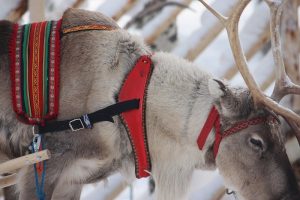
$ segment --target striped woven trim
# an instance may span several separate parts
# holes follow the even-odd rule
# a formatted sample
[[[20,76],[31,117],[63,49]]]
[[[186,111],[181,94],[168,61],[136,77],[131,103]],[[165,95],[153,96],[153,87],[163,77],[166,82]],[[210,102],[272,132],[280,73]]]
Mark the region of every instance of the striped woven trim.
[[[73,32],[83,31],[90,30],[113,30],[116,28],[106,25],[100,25],[96,24],[94,25],[85,25],[77,26],[69,28],[66,28],[62,30],[62,33],[65,34]]]
[[[58,113],[59,79],[59,60],[60,48],[59,44],[60,40],[60,32],[61,20],[59,21],[47,21],[39,23],[28,24],[21,26],[15,24],[10,45],[11,78],[12,86],[12,96],[14,109],[17,114],[22,118],[24,122],[31,124],[41,124],[47,119],[52,119],[56,117]]]

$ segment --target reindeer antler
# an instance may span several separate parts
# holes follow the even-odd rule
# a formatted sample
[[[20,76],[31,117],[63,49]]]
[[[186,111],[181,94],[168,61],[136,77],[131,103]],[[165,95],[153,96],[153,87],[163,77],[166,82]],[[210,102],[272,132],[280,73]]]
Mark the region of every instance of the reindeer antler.
[[[261,90],[255,81],[248,68],[248,65],[239,39],[238,24],[242,13],[251,0],[241,0],[234,13],[227,18],[223,16],[203,1],[205,0],[198,0],[219,19],[226,28],[231,48],[237,66],[251,93],[255,105],[258,106],[264,105],[286,119],[286,120],[294,130],[299,143],[300,145],[300,116],[291,110],[280,105],[279,103],[282,98],[288,94],[300,94],[300,87],[291,82],[286,73],[282,55],[280,37],[279,32],[279,28],[282,11],[285,0],[265,0],[269,7],[271,12],[271,21],[270,25],[272,49],[276,68],[276,81],[274,90],[271,98],[265,95]]]
[[[285,68],[282,54],[280,36],[279,31],[279,27],[281,19],[284,3],[287,1],[281,2],[283,3],[278,4],[278,0],[277,2],[269,0],[265,0],[269,6],[271,10],[271,19],[270,24],[271,34],[272,52],[273,50],[274,61],[276,68],[275,73],[276,71],[276,80],[274,89],[273,93],[271,97],[276,101],[279,102],[282,98],[288,94],[300,94],[300,87],[297,85],[291,82],[290,78],[287,76]]]

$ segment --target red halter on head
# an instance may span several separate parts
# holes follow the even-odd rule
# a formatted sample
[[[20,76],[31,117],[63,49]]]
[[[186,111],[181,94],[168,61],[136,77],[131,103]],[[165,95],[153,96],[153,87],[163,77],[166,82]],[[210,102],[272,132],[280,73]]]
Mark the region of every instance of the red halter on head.
[[[266,122],[268,118],[264,117],[258,117],[243,121],[239,122],[235,124],[230,128],[224,131],[222,135],[221,130],[220,117],[216,108],[213,106],[205,123],[198,137],[197,142],[199,149],[202,150],[204,146],[208,136],[214,126],[215,130],[215,138],[213,150],[214,154],[214,158],[216,158],[218,152],[219,146],[223,138],[224,138],[230,135],[238,132],[241,130],[245,129],[249,126],[251,125],[255,125]]]

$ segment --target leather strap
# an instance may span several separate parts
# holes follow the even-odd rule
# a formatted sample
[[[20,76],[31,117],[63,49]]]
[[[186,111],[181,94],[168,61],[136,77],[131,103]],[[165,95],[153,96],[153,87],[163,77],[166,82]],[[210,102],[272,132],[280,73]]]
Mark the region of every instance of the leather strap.
[[[219,148],[222,139],[228,136],[238,132],[249,127],[251,125],[256,125],[261,123],[265,123],[268,119],[265,117],[260,117],[252,118],[248,120],[238,122],[228,129],[226,130],[222,133],[221,131],[220,116],[216,108],[213,106],[205,123],[198,137],[197,142],[199,149],[202,150],[206,142],[208,136],[212,129],[215,128],[215,139],[213,148],[214,158],[216,158]],[[274,118],[273,121],[277,121]]]
[[[147,88],[152,72],[153,68],[151,58],[148,56],[141,56],[138,60],[135,65],[127,76],[123,84],[119,93],[119,101],[124,101],[129,99],[136,98],[140,99],[140,105],[139,109],[133,110],[121,114],[121,118],[127,130],[128,136],[130,140],[133,150],[135,162],[135,170],[137,178],[148,177],[151,170],[151,164],[148,145],[147,138],[145,118],[146,101],[147,93]]]
[[[112,105],[105,108],[92,113],[81,116],[77,118],[70,119],[61,121],[56,121],[48,122],[43,126],[39,125],[39,133],[42,134],[50,132],[55,132],[67,130],[76,131],[83,129],[90,129],[92,128],[94,123],[100,122],[103,121],[107,121],[114,122],[112,117],[131,110],[138,109],[139,109],[140,100],[138,99],[132,99],[126,101],[120,102]]]

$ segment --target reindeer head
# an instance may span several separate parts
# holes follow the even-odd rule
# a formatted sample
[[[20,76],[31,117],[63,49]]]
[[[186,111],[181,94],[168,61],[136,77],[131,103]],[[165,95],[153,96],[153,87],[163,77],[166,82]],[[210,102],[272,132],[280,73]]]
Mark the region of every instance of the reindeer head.
[[[297,184],[285,151],[280,132],[279,125],[271,123],[261,123],[249,127],[227,137],[222,140],[216,160],[217,165],[224,178],[226,185],[237,191],[238,195],[244,199],[266,200],[270,199],[291,200],[300,198]],[[271,11],[270,25],[272,50],[274,56],[276,77],[275,87],[271,98],[266,96],[260,89],[248,69],[248,65],[239,39],[238,26],[239,20],[244,10],[251,0],[240,0],[235,12],[227,18],[223,16],[212,8],[202,0],[198,0],[222,22],[227,31],[230,44],[236,64],[249,89],[249,92],[238,89],[232,90],[219,81],[217,82],[221,91],[218,106],[221,116],[221,121],[224,125],[224,130],[238,119],[243,120],[248,120],[256,116],[269,116],[267,109],[282,116],[293,128],[299,143],[300,143],[300,117],[294,112],[278,104],[286,94],[300,94],[300,87],[292,83],[286,73],[282,55],[279,28],[283,6],[287,0],[265,0]]]
[[[260,118],[267,121],[253,125],[249,125],[248,127],[227,136],[222,139],[216,159],[216,164],[221,175],[223,176],[226,186],[233,190],[243,199],[267,200],[288,199],[298,199],[300,198],[296,180],[286,154],[280,129],[279,122],[275,115],[264,109],[256,109],[253,102],[251,95],[248,89],[244,88],[231,88],[218,80],[213,81],[209,83],[211,93],[217,97],[215,104],[220,115],[221,131],[223,133],[234,125],[243,121]],[[216,90],[217,86],[220,91]]]

